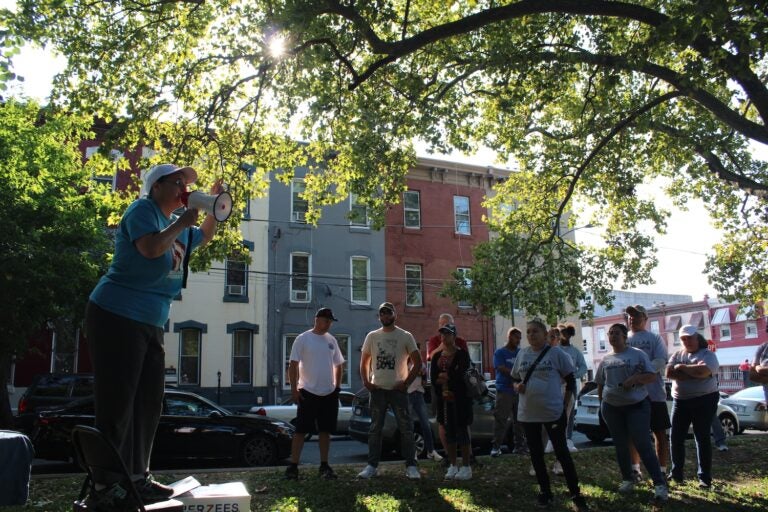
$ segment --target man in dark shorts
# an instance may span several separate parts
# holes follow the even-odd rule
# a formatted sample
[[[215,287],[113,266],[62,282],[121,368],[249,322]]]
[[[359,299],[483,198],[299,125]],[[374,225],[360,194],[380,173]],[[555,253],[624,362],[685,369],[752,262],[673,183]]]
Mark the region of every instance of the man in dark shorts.
[[[333,321],[337,321],[330,308],[321,308],[316,312],[313,328],[297,336],[292,346],[288,371],[293,399],[297,406],[296,431],[292,439],[291,461],[285,472],[285,479],[298,480],[298,465],[306,434],[318,431],[320,458],[319,474],[324,479],[337,479],[336,475],[328,464],[328,457],[330,442],[330,435],[336,427],[342,371],[344,360],[335,337],[328,332]]]
[[[666,402],[666,393],[661,372],[666,366],[668,355],[666,344],[659,335],[646,329],[648,318],[646,310],[642,305],[628,306],[625,311],[631,333],[628,339],[628,345],[643,350],[648,356],[657,374],[656,380],[646,385],[651,404],[651,417],[650,426],[655,438],[655,446],[657,455],[662,471],[665,472],[670,453],[670,445],[666,430],[672,427]],[[630,450],[634,477],[637,482],[643,478],[640,469],[640,456],[632,444]]]

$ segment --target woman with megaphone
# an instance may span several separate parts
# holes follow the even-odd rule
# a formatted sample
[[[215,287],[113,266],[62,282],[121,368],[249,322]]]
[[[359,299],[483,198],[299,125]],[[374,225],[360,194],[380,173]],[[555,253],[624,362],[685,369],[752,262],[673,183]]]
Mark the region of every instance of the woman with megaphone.
[[[199,210],[191,207],[178,216],[172,212],[183,206],[188,186],[197,180],[194,168],[163,164],[152,167],[144,176],[141,196],[128,207],[115,234],[115,250],[111,266],[92,291],[86,311],[85,329],[95,376],[95,425],[118,449],[144,504],[165,500],[172,496],[172,489],[154,481],[148,469],[154,435],[161,415],[164,388],[164,327],[168,319],[172,300],[181,292],[184,275],[184,257],[191,250],[208,243],[214,236],[217,224],[216,216],[209,212],[198,227]],[[87,509],[99,512],[137,508],[119,475],[94,469],[94,485],[86,501]],[[218,181],[211,189],[211,194],[218,195],[224,190]]]

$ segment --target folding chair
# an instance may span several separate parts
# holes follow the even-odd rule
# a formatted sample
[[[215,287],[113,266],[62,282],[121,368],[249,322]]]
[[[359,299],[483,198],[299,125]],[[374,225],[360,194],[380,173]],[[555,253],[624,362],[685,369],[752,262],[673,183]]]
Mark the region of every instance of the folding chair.
[[[87,511],[85,500],[89,491],[93,490],[94,480],[93,470],[97,469],[122,475],[121,483],[137,504],[137,511],[146,512],[145,506],[132,481],[128,470],[114,445],[96,428],[82,425],[75,425],[72,431],[71,438],[78,464],[86,471],[87,475],[83,484],[78,498],[74,503],[73,508],[74,512]]]

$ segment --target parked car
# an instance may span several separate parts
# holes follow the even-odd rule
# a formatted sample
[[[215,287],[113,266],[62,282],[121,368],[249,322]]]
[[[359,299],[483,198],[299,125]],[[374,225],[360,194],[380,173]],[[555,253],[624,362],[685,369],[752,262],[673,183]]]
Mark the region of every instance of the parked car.
[[[474,401],[473,412],[473,422],[470,428],[473,447],[488,447],[493,440],[495,395],[491,390]],[[352,416],[350,420],[348,433],[352,438],[367,444],[371,421],[369,403],[369,392],[364,388],[356,394]],[[390,408],[386,415],[382,435],[383,450],[392,451],[400,455],[400,434],[394,414]],[[415,419],[414,424],[414,437],[417,457],[426,457],[426,449],[422,430],[423,426]],[[434,417],[430,417],[430,426],[436,446],[440,446],[437,423]],[[511,427],[505,436],[506,443],[510,448],[513,444],[513,435]],[[431,395],[430,390],[426,389],[425,398],[429,405]]]
[[[297,405],[291,397],[287,397],[278,405],[254,406],[250,408],[250,413],[266,416],[288,422],[295,426],[297,410]],[[349,423],[353,410],[353,402],[355,398],[355,394],[348,391],[341,391],[339,394],[339,406],[336,430],[332,434],[341,435],[347,435]],[[314,433],[310,433],[306,436],[308,440]]]
[[[604,421],[600,412],[600,404],[596,387],[581,395],[578,400],[574,425],[575,430],[584,434],[592,441],[599,442],[611,437],[607,426]],[[740,432],[739,419],[734,411],[722,400],[717,407],[717,415],[727,436],[732,436]],[[669,383],[667,386],[667,406],[671,415],[672,401]]]
[[[768,413],[766,406],[764,391],[762,386],[753,386],[741,390],[731,395],[727,398],[721,401],[735,411],[738,416],[740,424],[740,432],[747,428],[761,430],[768,430]]]
[[[153,463],[163,463],[181,459],[237,461],[247,466],[257,466],[272,465],[288,456],[294,429],[289,423],[258,415],[233,413],[196,394],[184,391],[166,389],[164,398],[162,415],[155,437],[152,456]],[[74,425],[94,426],[94,402],[92,396],[71,403],[58,409],[39,413],[31,438],[38,458],[54,460],[73,460],[73,453],[70,441],[71,431]]]
[[[19,400],[17,414],[14,423],[15,429],[28,435],[31,433],[38,412],[61,407],[69,403],[93,394],[93,385],[94,379],[93,374],[69,374],[50,373],[36,375],[28,388]]]

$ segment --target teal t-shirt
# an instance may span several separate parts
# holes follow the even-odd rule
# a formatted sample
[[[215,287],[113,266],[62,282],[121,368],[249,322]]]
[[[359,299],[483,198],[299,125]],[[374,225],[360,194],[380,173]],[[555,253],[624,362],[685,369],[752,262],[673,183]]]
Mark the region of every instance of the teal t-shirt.
[[[103,276],[90,295],[90,300],[107,311],[144,323],[162,328],[168,320],[171,302],[181,291],[183,275],[182,263],[184,251],[190,229],[192,234],[192,248],[199,246],[203,238],[203,232],[197,227],[187,228],[179,235],[173,247],[160,257],[149,259],[141,255],[135,245],[135,241],[145,235],[162,231],[175,220],[177,216],[166,217],[153,200],[149,198],[141,198],[132,203],[127,209],[115,234],[115,251],[112,263],[107,273]]]

